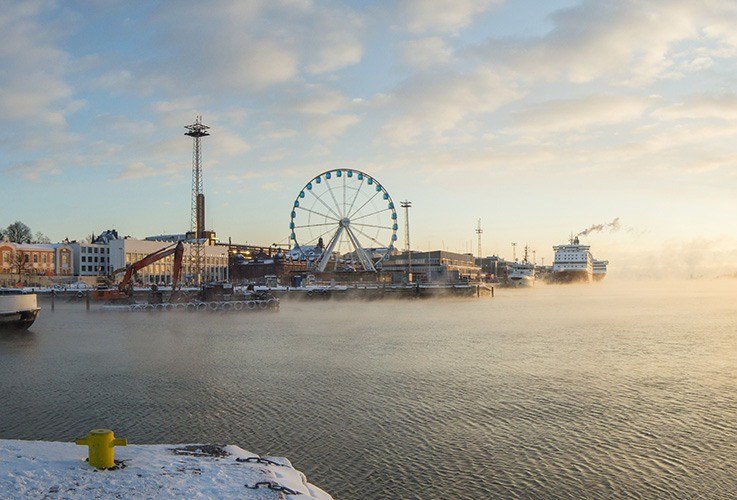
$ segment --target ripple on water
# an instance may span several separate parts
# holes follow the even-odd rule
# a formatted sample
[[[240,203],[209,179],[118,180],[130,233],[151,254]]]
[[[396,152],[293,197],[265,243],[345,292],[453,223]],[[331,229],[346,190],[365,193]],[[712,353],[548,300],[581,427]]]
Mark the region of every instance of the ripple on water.
[[[684,297],[610,292],[600,287],[588,289],[583,299],[573,288],[556,287],[498,296],[494,301],[461,301],[285,304],[279,315],[185,316],[106,316],[65,309],[41,316],[31,335],[0,340],[0,387],[5,400],[0,415],[0,438],[71,439],[104,425],[135,442],[232,442],[257,453],[285,455],[314,482],[340,498],[658,497],[728,496],[736,490],[737,398],[732,385],[736,377],[735,304]]]

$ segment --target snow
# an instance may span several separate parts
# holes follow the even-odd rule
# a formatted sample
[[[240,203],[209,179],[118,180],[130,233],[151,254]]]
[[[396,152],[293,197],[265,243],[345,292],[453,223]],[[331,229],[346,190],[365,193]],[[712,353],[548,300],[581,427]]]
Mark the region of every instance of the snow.
[[[89,448],[72,443],[8,440],[0,440],[0,488],[3,498],[20,498],[54,496],[65,498],[106,498],[110,497],[163,498],[217,497],[264,498],[305,498],[328,499],[333,498],[319,488],[308,483],[304,475],[295,469],[286,458],[260,457],[237,446],[195,445],[131,445],[115,448],[116,470],[97,470],[85,462]]]

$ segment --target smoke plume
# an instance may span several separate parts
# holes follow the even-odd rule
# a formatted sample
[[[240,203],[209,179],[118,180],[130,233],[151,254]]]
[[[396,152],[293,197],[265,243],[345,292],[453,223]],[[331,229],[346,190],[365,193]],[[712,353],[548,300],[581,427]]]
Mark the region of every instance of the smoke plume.
[[[604,231],[614,232],[618,231],[621,227],[620,220],[617,216],[612,222],[603,224],[595,224],[584,230],[578,233],[576,236],[585,236],[595,232],[599,232]]]

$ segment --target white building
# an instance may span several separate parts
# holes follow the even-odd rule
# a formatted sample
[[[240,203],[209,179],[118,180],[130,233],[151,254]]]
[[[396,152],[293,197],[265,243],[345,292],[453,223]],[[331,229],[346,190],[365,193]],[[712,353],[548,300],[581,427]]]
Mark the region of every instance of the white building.
[[[110,264],[110,249],[108,245],[102,244],[72,242],[68,244],[73,250],[73,271],[75,276],[105,276],[110,274],[113,270]]]
[[[111,240],[109,244],[110,259],[109,263],[113,270],[122,268],[140,260],[152,253],[170,246],[176,243],[164,241],[139,240],[127,238]],[[204,258],[204,271],[202,279],[204,282],[221,281],[228,281],[228,246],[203,246]],[[137,271],[137,279],[145,285],[154,284],[170,284],[173,276],[173,254]],[[195,253],[194,246],[188,243],[184,243],[185,250],[182,273],[180,277],[180,283],[191,284],[195,281],[194,259]],[[117,275],[118,280],[123,276]]]

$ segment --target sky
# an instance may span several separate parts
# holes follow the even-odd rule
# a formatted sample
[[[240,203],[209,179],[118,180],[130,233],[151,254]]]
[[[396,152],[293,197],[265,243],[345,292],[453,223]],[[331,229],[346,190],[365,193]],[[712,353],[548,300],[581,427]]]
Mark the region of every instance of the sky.
[[[712,276],[737,273],[737,140],[737,1],[643,0],[602,2],[598,0],[408,0],[400,1],[218,0],[205,2],[0,0],[0,145],[0,227],[19,219],[54,240],[77,239],[111,228],[132,237],[185,232],[190,226],[192,142],[183,129],[200,115],[213,134],[202,142],[207,224],[224,241],[267,245],[288,242],[291,206],[301,189],[319,173],[336,168],[355,168],[376,177],[396,201],[411,199],[411,247],[477,253],[476,225],[481,218],[483,254],[511,258],[512,242],[535,249],[537,262],[552,262],[553,246],[596,224],[604,227],[581,238],[597,258],[610,260],[610,273],[622,276]]]

